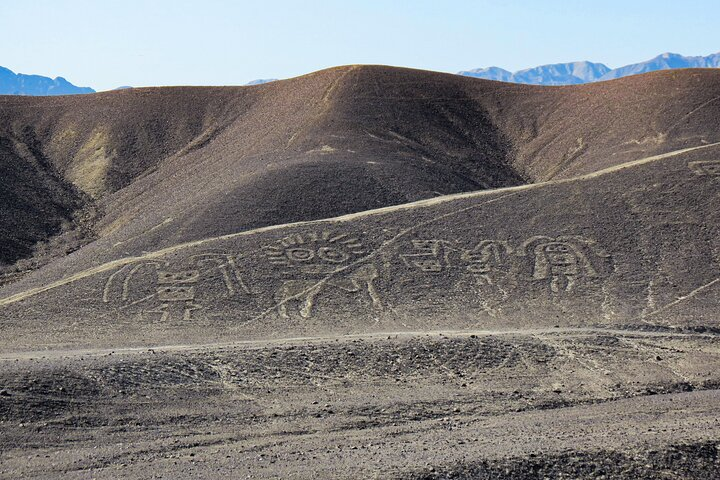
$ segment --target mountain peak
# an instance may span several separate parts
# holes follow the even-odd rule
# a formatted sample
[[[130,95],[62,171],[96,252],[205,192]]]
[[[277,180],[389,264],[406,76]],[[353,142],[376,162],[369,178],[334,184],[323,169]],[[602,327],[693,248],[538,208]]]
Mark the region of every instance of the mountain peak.
[[[0,95],[18,95],[37,96],[60,95],[86,94],[96,92],[92,88],[86,87],[77,87],[64,78],[60,76],[53,78],[37,75],[15,74],[12,70],[0,66]]]
[[[543,85],[567,85],[587,83],[617,78],[660,70],[683,68],[715,68],[720,67],[720,53],[703,56],[687,57],[677,53],[665,52],[647,61],[629,65],[615,69],[611,69],[604,64],[585,61],[551,64],[520,70],[513,73],[497,67],[481,68],[459,72],[460,75],[486,79],[516,83]]]
[[[269,78],[271,79],[259,79],[253,80],[245,84],[247,86],[258,85],[273,82],[279,80],[274,78]]]
[[[500,81],[515,83],[547,85],[555,85],[578,84],[593,81],[610,71],[610,68],[603,64],[586,61],[575,61],[575,62],[551,64],[517,71],[513,73],[498,67],[482,68],[460,72],[461,75]]]

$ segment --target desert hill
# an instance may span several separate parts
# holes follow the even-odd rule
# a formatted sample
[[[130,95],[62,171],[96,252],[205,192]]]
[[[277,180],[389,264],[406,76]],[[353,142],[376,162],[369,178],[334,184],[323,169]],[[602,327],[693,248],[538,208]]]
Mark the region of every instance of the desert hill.
[[[504,84],[430,72],[375,66],[349,66],[253,87],[136,89],[83,96],[43,98],[0,97],[3,167],[7,173],[3,194],[11,207],[2,218],[3,261],[7,266],[30,255],[36,243],[64,233],[43,252],[70,251],[95,238],[98,251],[122,256],[178,243],[271,225],[330,217],[447,194],[520,185],[583,174],[650,155],[720,140],[712,120],[718,116],[719,72],[702,70],[654,73],[600,84],[553,88]],[[38,205],[34,198],[52,199]]]
[[[3,220],[0,236],[7,273],[0,299],[0,478],[147,478],[148,472],[168,478],[561,478],[716,478],[720,473],[720,359],[718,313],[720,291],[720,152],[718,72],[699,70],[655,73],[596,84],[555,88],[507,84],[404,69],[353,66],[327,70],[299,78],[248,87],[135,89],[77,97],[32,98],[0,97]]]
[[[717,143],[672,152],[570,179],[449,196],[331,219],[262,228],[192,241],[120,258],[111,251],[83,258],[94,250],[89,246],[5,288],[0,302],[7,334],[2,349],[31,349],[36,342],[55,347],[123,346],[157,342],[180,344],[225,340],[351,334],[394,331],[621,326],[625,328],[658,327],[716,329],[720,271],[717,160],[720,149]],[[102,324],[102,336],[87,335]]]

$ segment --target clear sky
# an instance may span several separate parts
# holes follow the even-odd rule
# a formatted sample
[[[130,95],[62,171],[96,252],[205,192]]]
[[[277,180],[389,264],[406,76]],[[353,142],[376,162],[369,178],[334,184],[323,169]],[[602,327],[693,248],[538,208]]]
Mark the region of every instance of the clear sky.
[[[647,59],[667,51],[689,55],[704,55],[720,51],[720,0],[528,0],[524,1],[446,0],[387,1],[371,0],[248,0],[0,0],[0,64],[16,72],[65,77],[76,85],[103,90],[125,85],[239,85],[258,78],[285,78],[332,66],[351,64],[386,64],[450,72],[493,65],[513,70],[549,63],[583,60],[602,62],[613,68]]]

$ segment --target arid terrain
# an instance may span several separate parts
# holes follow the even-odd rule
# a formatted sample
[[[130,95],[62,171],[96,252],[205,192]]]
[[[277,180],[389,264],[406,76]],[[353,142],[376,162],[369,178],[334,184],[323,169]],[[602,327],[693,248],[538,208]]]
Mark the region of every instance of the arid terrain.
[[[720,478],[720,72],[707,69],[658,72],[588,85],[545,87],[501,83],[423,71],[375,66],[347,66],[257,86],[135,89],[73,97],[0,97],[0,166],[2,178],[0,226],[0,478],[367,478],[432,479],[657,478]]]

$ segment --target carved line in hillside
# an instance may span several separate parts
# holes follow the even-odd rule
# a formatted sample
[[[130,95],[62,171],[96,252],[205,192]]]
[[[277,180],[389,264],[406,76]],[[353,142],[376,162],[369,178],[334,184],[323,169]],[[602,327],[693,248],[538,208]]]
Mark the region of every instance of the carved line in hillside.
[[[614,335],[619,337],[640,338],[667,338],[686,339],[690,338],[717,339],[719,335],[712,333],[684,332],[617,329],[600,327],[553,327],[546,328],[457,330],[450,329],[438,330],[423,330],[417,331],[409,330],[370,332],[350,334],[290,337],[271,339],[243,340],[223,342],[159,345],[151,349],[156,352],[187,352],[211,349],[242,348],[253,348],[270,345],[288,345],[294,342],[300,342],[305,345],[311,342],[336,341],[351,342],[357,339],[385,339],[389,336],[396,338],[428,337],[440,335],[444,337],[497,336],[524,336],[545,338],[561,335],[576,335],[584,337],[590,334]],[[68,350],[41,350],[17,352],[0,352],[0,362],[32,359],[41,357],[45,359],[83,357],[101,357],[111,353],[119,355],[140,353],[147,354],[148,346],[141,347],[123,347],[95,348]]]
[[[320,101],[320,110],[315,112],[312,118],[302,123],[297,129],[289,138],[286,144],[285,150],[289,149],[295,140],[301,133],[305,131],[320,118],[327,113],[331,105],[330,102],[332,95],[337,87],[348,74],[357,69],[357,65],[354,65],[349,68],[337,76],[326,88]]]
[[[720,176],[720,160],[704,160],[702,161],[693,161],[688,163],[688,167],[698,176]]]
[[[694,297],[698,294],[707,289],[711,287],[720,281],[720,277],[719,277],[699,287],[684,295],[679,297],[675,300],[652,311],[644,314],[636,318],[636,320],[641,320],[647,323],[652,323],[647,321],[647,317],[653,316],[666,310],[680,303],[690,299]]]
[[[296,226],[307,225],[315,225],[331,222],[343,222],[363,217],[451,202],[460,199],[502,194],[501,198],[513,193],[528,190],[595,178],[600,176],[697,150],[719,146],[720,142],[687,148],[648,157],[605,169],[597,172],[576,177],[534,184],[450,195],[399,205],[370,210],[328,219],[299,222],[271,226],[183,243],[139,256],[121,258],[71,275],[42,286],[33,288],[11,295],[0,300],[0,307],[21,301],[36,295],[113,269],[144,260],[156,259],[177,251],[202,245],[211,242],[227,240],[274,230]]]
[[[720,94],[703,103],[686,114],[684,115],[669,127],[662,135],[666,137],[666,136],[676,128],[683,124],[686,120],[694,114],[711,104],[720,99]]]

